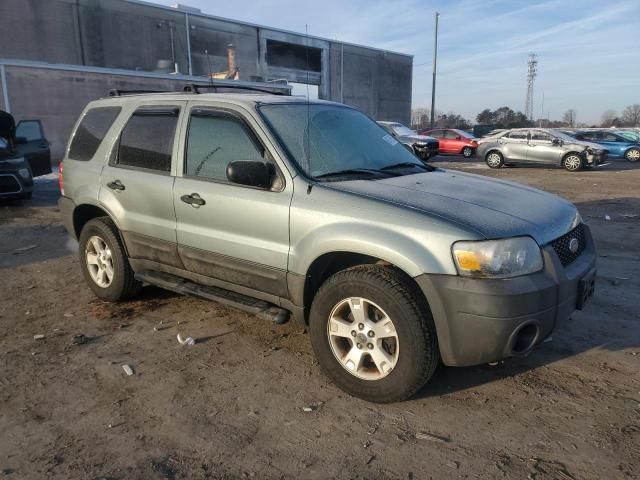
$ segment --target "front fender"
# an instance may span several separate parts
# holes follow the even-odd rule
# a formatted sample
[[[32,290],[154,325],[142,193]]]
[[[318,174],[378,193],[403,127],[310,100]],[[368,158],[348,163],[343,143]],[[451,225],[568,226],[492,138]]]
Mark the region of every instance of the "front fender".
[[[362,254],[378,258],[394,265],[413,277],[425,272],[456,274],[449,250],[449,245],[446,249],[446,257],[434,252],[426,245],[403,233],[379,226],[344,221],[337,223],[333,223],[313,229],[291,246],[289,258],[289,271],[302,275],[306,274],[314,260],[328,253],[343,252]]]

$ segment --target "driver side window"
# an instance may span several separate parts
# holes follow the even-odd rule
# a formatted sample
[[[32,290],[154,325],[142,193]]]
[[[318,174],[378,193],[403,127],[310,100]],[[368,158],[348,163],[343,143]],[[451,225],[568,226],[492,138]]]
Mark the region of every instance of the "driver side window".
[[[191,114],[187,136],[184,175],[192,177],[201,177],[213,180],[227,182],[226,170],[229,163],[240,160],[265,162],[265,149],[241,119],[231,114],[216,111],[194,110]]]

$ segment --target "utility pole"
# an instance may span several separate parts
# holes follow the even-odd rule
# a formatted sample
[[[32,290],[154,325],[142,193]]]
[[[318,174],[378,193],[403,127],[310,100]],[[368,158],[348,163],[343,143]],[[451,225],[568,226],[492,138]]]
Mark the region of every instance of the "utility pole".
[[[437,58],[438,27],[439,12],[435,12],[435,17],[434,42],[433,65],[432,88],[431,108],[430,117],[430,127],[433,128],[434,127],[435,111],[435,100],[436,80]]]
[[[525,116],[531,121],[533,121],[534,112],[533,105],[534,81],[537,75],[537,67],[538,61],[535,53],[530,53],[528,61],[527,88],[527,92],[525,108]]]

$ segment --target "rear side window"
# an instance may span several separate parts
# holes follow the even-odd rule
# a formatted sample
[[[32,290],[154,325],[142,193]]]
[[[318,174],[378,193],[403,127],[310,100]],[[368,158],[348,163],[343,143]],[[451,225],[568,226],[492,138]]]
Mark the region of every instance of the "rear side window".
[[[170,172],[171,166],[171,158],[179,110],[180,109],[138,109],[131,117],[121,133],[116,164],[120,166],[149,170],[165,173]]]
[[[220,181],[227,181],[226,170],[229,163],[240,160],[251,161],[264,161],[264,149],[259,143],[253,134],[241,120],[232,115],[216,112],[196,111],[191,117],[188,130],[185,170],[186,175],[196,177],[203,177]]]
[[[121,111],[121,107],[97,107],[88,111],[82,119],[73,137],[68,154],[68,158],[75,160],[86,161],[90,160],[94,155],[109,129]]]
[[[527,132],[525,131],[514,131],[510,133],[509,132],[508,138],[513,139],[527,139]]]

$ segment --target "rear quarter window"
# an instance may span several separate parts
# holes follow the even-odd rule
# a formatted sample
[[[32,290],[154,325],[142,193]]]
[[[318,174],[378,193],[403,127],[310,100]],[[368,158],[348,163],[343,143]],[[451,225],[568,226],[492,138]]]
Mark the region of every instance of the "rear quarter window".
[[[86,112],[75,132],[69,149],[68,158],[73,160],[88,161],[92,159],[106,134],[120,112],[121,107],[96,107]]]

